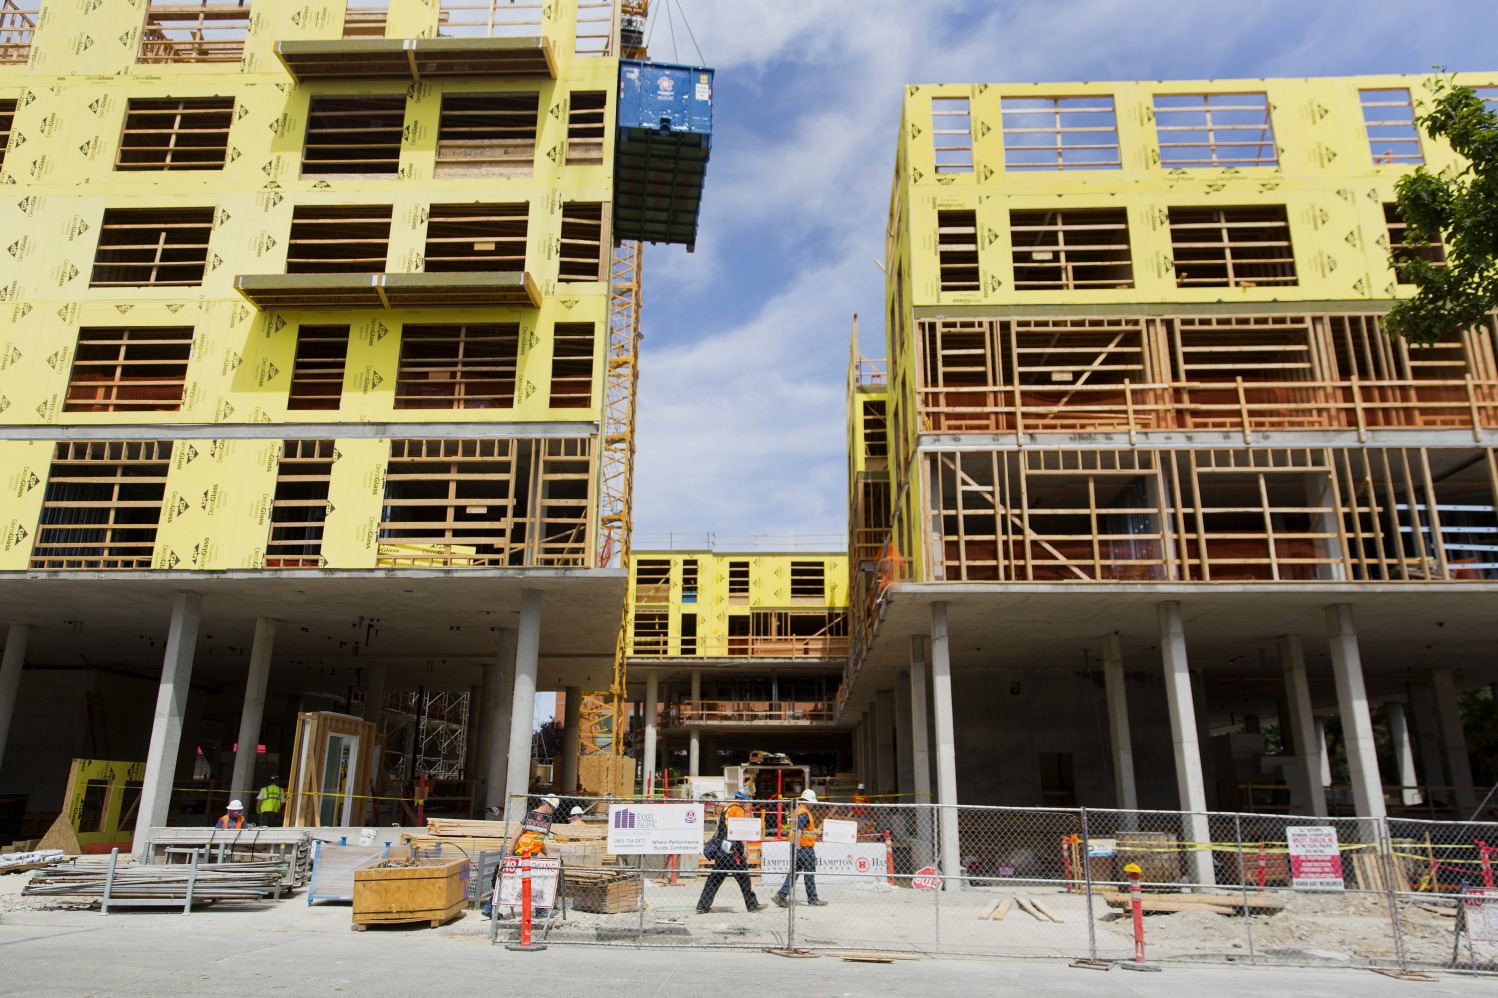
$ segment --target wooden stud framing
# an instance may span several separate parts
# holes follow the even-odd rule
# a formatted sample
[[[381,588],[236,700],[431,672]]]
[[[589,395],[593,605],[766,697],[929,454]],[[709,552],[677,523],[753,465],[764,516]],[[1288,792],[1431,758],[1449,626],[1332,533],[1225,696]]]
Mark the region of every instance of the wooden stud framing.
[[[1408,242],[1409,227],[1399,210],[1398,202],[1386,202],[1383,206],[1389,248],[1396,276],[1400,283],[1409,283],[1404,265],[1412,259],[1420,259],[1438,268],[1446,267],[1444,247],[1440,239],[1426,241]]]
[[[347,0],[343,24],[342,39],[384,38],[386,31],[389,12],[389,0]]]
[[[298,205],[294,210],[289,236],[286,274],[377,273],[386,271],[392,212],[390,205],[352,205],[342,206]]]
[[[285,822],[287,827],[340,826],[340,820],[324,822],[326,802],[333,818],[341,817],[346,801],[351,798],[351,824],[363,825],[375,774],[375,761],[381,746],[376,724],[352,716],[330,712],[311,712],[298,715],[286,790]],[[357,739],[355,752],[345,762],[335,761],[331,766],[327,754],[330,733]],[[325,787],[323,782],[329,772],[339,774],[338,785],[332,788]]]
[[[517,519],[524,497],[522,474],[516,452],[529,449],[528,443],[507,439],[392,440],[380,532],[379,563],[383,566],[500,566],[520,563]]]
[[[541,35],[545,3],[540,0],[441,0],[438,37],[512,37]]]
[[[14,114],[17,103],[14,99],[0,100],[0,167],[3,167],[5,156],[13,126]]]
[[[570,91],[565,154],[565,164],[570,165],[602,165],[603,161],[607,93],[603,91],[587,90],[583,91]]]
[[[266,569],[319,568],[324,564],[321,551],[335,451],[333,440],[286,440],[279,462],[264,564]]]
[[[1003,97],[1001,103],[1005,166],[1006,171],[1077,170],[1120,169],[1121,164],[1114,103],[1111,95],[1063,97]]]
[[[214,208],[105,209],[90,282],[91,287],[159,286],[184,286],[201,284],[206,266]]]
[[[605,221],[606,209],[604,203],[568,201],[563,203],[559,249],[559,281],[602,281],[605,276]]]
[[[938,212],[937,245],[940,290],[957,292],[981,290],[981,283],[977,237],[976,212],[971,210],[944,210]]]
[[[1178,287],[1249,287],[1297,285],[1293,247],[1285,207],[1281,205],[1250,206],[1206,207],[1171,206],[1169,216],[1173,246],[1175,282]]]
[[[301,168],[302,176],[344,175],[371,176],[398,174],[407,98],[401,94],[349,96],[315,95],[310,99]]]
[[[505,204],[435,204],[430,207],[424,253],[426,273],[464,272],[524,272],[525,266],[529,208],[525,202]]]
[[[173,3],[153,2],[148,5],[137,61],[143,64],[239,62],[242,56],[251,16],[250,4],[203,0],[203,3]]]
[[[30,562],[32,569],[128,570],[150,568],[172,452],[171,441],[67,441],[56,444]]]
[[[1154,95],[1154,116],[1161,166],[1167,169],[1207,167],[1273,167],[1278,161],[1269,103],[1265,92],[1229,94],[1188,94]]]
[[[554,408],[590,408],[593,403],[594,366],[597,336],[595,323],[556,323],[554,327],[552,366],[549,405]]]
[[[224,166],[234,107],[233,97],[134,99],[129,100],[114,168],[121,171],[215,170]]]
[[[340,409],[350,328],[346,325],[326,326],[304,324],[298,329],[297,340],[287,404],[289,410],[335,410]]]
[[[526,564],[553,567],[582,567],[591,564],[590,515],[598,469],[591,441],[585,437],[537,440],[537,469],[534,479],[534,498],[529,508],[534,511],[526,525]]]
[[[1373,162],[1377,164],[1419,164],[1424,162],[1419,130],[1416,125],[1409,88],[1391,88],[1387,89],[1361,89],[1359,93],[1362,114]]]
[[[1121,208],[1010,211],[1010,225],[1015,288],[1019,290],[1038,289],[1133,288],[1133,279],[1128,224],[1125,210]]]
[[[417,325],[407,323],[402,333],[395,399],[395,409],[437,409],[510,408],[514,406],[519,335],[518,323],[452,324]]]
[[[32,42],[40,14],[39,5],[34,5],[27,9],[22,9],[12,0],[6,0],[0,11],[0,64],[24,64],[29,61]]]
[[[71,370],[64,410],[70,412],[118,412],[179,411],[194,334],[193,326],[172,327],[81,327]]]
[[[969,98],[938,97],[931,100],[932,132],[935,170],[937,174],[960,173],[969,173],[973,171],[973,147]]]
[[[434,176],[439,178],[483,176],[506,177],[530,177],[534,171],[539,111],[539,93],[531,91],[479,94],[444,94],[440,113]]]

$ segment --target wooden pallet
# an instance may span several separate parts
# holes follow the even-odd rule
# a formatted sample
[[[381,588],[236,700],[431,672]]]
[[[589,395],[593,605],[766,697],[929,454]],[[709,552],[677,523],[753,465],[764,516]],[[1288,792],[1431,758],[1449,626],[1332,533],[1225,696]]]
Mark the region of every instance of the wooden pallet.
[[[642,899],[642,877],[638,871],[576,871],[568,870],[565,875],[566,892],[574,910],[602,914],[638,912]]]

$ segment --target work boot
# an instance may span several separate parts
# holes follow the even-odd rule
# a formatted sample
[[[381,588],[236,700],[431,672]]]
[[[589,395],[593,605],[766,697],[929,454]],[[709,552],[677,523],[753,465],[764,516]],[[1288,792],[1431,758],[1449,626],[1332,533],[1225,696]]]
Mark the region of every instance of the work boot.
[[[788,907],[787,899],[778,894],[772,895],[772,901],[778,906],[783,908]]]
[[[820,899],[813,899],[808,902],[810,906],[816,906],[820,907],[829,905],[827,901]]]
[[[763,903],[756,901],[753,905],[747,908],[748,913],[756,913],[765,910],[768,906]]]
[[[698,905],[695,910],[697,914],[709,914],[712,910],[711,906],[706,906]]]

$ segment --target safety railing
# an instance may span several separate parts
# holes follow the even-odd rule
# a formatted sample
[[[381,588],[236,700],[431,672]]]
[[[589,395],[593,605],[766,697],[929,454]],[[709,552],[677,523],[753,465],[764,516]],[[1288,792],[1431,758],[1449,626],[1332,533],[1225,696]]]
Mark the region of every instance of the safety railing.
[[[799,701],[708,700],[704,701],[685,701],[669,704],[666,713],[667,726],[727,724],[796,725],[831,722],[835,719],[834,704],[830,701]]]
[[[587,811],[584,833],[554,825],[544,855],[561,860],[561,885],[536,932],[551,944],[749,948],[828,953],[927,953],[1133,961],[1140,945],[1150,962],[1179,961],[1498,973],[1498,940],[1493,939],[1498,891],[1491,887],[1498,856],[1498,824],[1096,809],[951,806],[820,801],[810,806],[812,828],[778,831],[769,815],[793,814],[794,801],[750,801],[747,818],[718,833],[720,800],[563,799],[558,812]],[[493,934],[509,941],[519,935],[518,905],[501,906]],[[1131,874],[1139,879],[1142,935],[1136,938],[1129,886]],[[513,800],[512,820],[541,804]],[[716,839],[728,844],[708,860],[701,845]]]
[[[697,637],[638,634],[632,637],[629,653],[632,658],[708,658],[727,657],[841,659],[848,653],[849,639],[842,635],[732,635],[724,637],[701,636]]]

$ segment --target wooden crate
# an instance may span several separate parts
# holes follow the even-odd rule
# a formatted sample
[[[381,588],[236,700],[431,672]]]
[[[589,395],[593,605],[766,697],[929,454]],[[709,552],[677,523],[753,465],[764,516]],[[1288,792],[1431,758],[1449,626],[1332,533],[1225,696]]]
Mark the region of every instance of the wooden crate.
[[[566,893],[575,911],[606,914],[638,912],[642,899],[642,875],[637,871],[604,872],[600,871],[569,871],[565,872]]]
[[[355,871],[352,914],[354,927],[362,932],[371,924],[427,921],[434,928],[460,915],[467,903],[466,891],[470,864],[467,859],[420,859],[416,860],[390,860]]]

